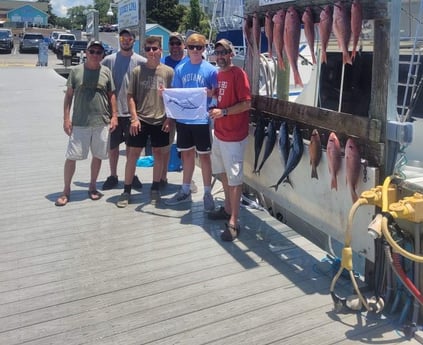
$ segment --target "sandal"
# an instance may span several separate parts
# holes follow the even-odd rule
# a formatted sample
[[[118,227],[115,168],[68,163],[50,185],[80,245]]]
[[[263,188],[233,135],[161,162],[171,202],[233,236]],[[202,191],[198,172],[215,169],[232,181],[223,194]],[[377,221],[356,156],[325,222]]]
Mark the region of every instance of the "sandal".
[[[65,206],[70,200],[70,199],[69,195],[63,194],[61,195],[57,198],[57,199],[55,203],[55,206]]]
[[[96,190],[91,190],[93,191],[88,191],[88,195],[91,200],[96,201],[102,198],[103,196],[104,195],[100,192]]]
[[[224,231],[221,235],[221,240],[224,241],[232,242],[234,240],[238,237],[240,232],[240,228],[238,224],[238,226],[234,226],[226,223],[226,228]]]

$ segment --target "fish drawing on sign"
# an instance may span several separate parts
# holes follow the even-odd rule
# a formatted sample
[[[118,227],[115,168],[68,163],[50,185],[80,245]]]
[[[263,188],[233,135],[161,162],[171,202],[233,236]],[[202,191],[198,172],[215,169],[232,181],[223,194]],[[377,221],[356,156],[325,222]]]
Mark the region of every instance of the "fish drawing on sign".
[[[361,159],[359,149],[353,138],[349,138],[346,143],[345,150],[346,172],[346,181],[348,186],[350,190],[353,203],[354,203],[358,200],[358,196],[356,190],[359,178],[361,167]]]
[[[335,133],[331,131],[328,141],[326,151],[327,149],[327,155],[328,165],[329,171],[331,175],[331,189],[337,190],[337,175],[341,166],[341,148],[340,143]]]
[[[257,121],[255,130],[254,135],[254,148],[255,152],[254,163],[253,173],[256,173],[260,154],[264,142],[265,136],[265,120],[260,116]]]
[[[277,137],[277,132],[275,122],[274,120],[270,120],[268,125],[267,128],[266,135],[267,139],[266,141],[265,148],[263,156],[262,161],[256,173],[259,174],[262,167],[271,154],[275,145]]]
[[[322,154],[321,146],[321,142],[319,133],[316,128],[312,132],[310,140],[309,148],[310,164],[312,168],[311,174],[311,178],[315,178],[318,179],[317,168],[318,164],[319,165]]]
[[[180,108],[181,112],[182,110],[191,109],[197,109],[202,105],[197,105],[193,103],[190,99],[183,99],[183,100],[171,97],[168,97],[168,99],[167,103],[173,103]]]
[[[319,32],[321,44],[321,62],[323,63],[327,63],[327,54],[326,52],[328,45],[332,28],[333,20],[332,14],[331,7],[330,5],[326,5],[323,9],[320,14],[320,21],[318,25]]]
[[[296,168],[299,163],[301,159],[303,154],[304,148],[303,140],[301,131],[298,127],[294,127],[292,142],[286,166],[284,171],[281,177],[276,184],[269,187],[270,188],[275,188],[276,192],[278,190],[278,186],[283,182],[288,182],[287,177],[288,177],[291,172]],[[292,183],[289,183],[292,188]]]

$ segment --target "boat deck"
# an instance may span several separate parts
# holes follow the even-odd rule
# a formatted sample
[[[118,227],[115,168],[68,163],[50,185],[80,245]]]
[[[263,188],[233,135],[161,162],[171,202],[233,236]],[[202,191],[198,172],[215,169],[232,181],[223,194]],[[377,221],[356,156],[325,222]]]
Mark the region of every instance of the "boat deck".
[[[262,210],[242,208],[240,217],[243,228],[240,237],[232,243],[223,243],[219,237],[223,222],[208,221],[202,210],[201,176],[197,168],[194,178],[200,191],[193,195],[193,203],[172,208],[150,205],[148,196],[153,168],[137,168],[137,174],[144,183],[143,192],[134,192],[133,201],[125,210],[114,206],[121,189],[106,191],[103,199],[94,202],[88,199],[89,161],[78,162],[70,203],[62,209],[53,205],[62,188],[64,155],[67,139],[62,129],[62,108],[65,80],[49,68],[0,68],[0,134],[1,138],[0,203],[0,345],[25,344],[29,345],[114,344],[349,344],[353,343],[380,344],[418,343],[395,330],[395,321],[387,317],[362,313],[334,313],[329,291],[332,269],[323,251]],[[163,199],[175,193],[182,173],[172,171],[169,175],[169,185],[163,193]],[[221,202],[223,195],[220,184],[216,182],[213,188],[214,197]],[[99,179],[99,189],[108,173],[108,167],[105,161]],[[341,293],[351,293],[349,281],[341,280]],[[124,158],[122,154],[119,172],[123,177]]]

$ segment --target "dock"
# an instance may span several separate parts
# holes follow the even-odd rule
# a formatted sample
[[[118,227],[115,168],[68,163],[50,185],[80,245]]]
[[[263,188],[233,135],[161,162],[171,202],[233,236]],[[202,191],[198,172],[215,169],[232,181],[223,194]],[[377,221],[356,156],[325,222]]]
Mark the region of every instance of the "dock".
[[[221,242],[220,235],[224,222],[208,220],[203,211],[201,173],[196,169],[194,179],[199,189],[193,196],[193,203],[171,207],[151,205],[149,199],[153,168],[137,168],[137,175],[144,184],[142,192],[134,191],[131,205],[121,210],[114,205],[123,188],[125,154],[122,149],[119,165],[120,184],[118,189],[107,191],[101,200],[93,201],[88,198],[89,160],[78,162],[72,188],[71,201],[64,207],[55,207],[54,202],[63,188],[63,168],[67,137],[62,129],[63,101],[66,80],[49,67],[0,68],[0,160],[0,345],[59,345],[204,344],[360,344],[419,344],[415,339],[407,339],[402,332],[396,329],[395,316],[345,312],[335,313],[329,291],[333,270],[328,254],[262,209],[243,206],[240,215],[242,230],[239,238],[232,243]],[[182,177],[180,172],[170,172],[168,186],[162,193],[162,199],[169,198],[177,189]],[[215,181],[212,193],[218,203],[222,203],[223,192],[219,182]],[[104,160],[98,181],[98,190],[109,173],[108,162]],[[351,294],[351,284],[345,279],[340,279],[340,293]]]

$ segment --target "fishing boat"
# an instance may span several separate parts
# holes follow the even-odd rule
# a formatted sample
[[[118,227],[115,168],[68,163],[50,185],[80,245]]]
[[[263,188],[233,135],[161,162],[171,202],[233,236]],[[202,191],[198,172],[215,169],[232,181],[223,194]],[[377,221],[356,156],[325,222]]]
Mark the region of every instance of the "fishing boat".
[[[276,218],[285,223],[335,257],[342,263],[330,289],[335,310],[346,309],[352,311],[364,309],[368,312],[384,313],[384,304],[391,303],[386,293],[386,267],[379,278],[373,275],[381,263],[402,245],[392,239],[401,232],[414,238],[412,253],[404,249],[405,257],[415,262],[414,281],[406,283],[421,292],[419,263],[423,262],[420,236],[423,211],[423,159],[421,151],[423,134],[422,58],[423,46],[423,1],[378,1],[362,0],[330,2],[319,1],[246,0],[243,5],[243,16],[258,15],[262,18],[266,12],[274,13],[281,8],[286,10],[291,6],[300,15],[308,6],[314,17],[316,65],[309,65],[311,52],[302,33],[300,42],[305,45],[304,56],[298,56],[299,72],[304,79],[304,85],[295,96],[288,99],[280,96],[282,72],[277,67],[277,58],[262,53],[254,58],[253,71],[261,70],[259,75],[249,75],[253,91],[253,105],[245,167],[245,192]],[[253,166],[254,160],[263,156],[254,148],[258,119],[287,125],[292,149],[295,145],[294,130],[300,130],[304,147],[298,163],[289,174],[290,184],[285,180],[279,184],[278,180],[284,173],[287,165],[279,149],[275,148],[258,175]],[[329,5],[332,12],[336,6],[344,7],[349,26],[357,4],[361,5],[360,30],[355,58],[346,64],[333,30],[327,48],[327,60],[324,64],[321,59],[322,47],[318,29],[319,15],[325,5]],[[360,281],[372,289],[376,280],[377,290],[373,296],[363,296],[352,277],[355,296],[348,300],[336,295],[336,282],[343,269],[360,276]],[[311,148],[314,130],[318,131],[321,142],[321,157],[316,168],[318,179],[311,176],[313,156]],[[415,307],[406,322],[417,325],[422,320],[419,296],[414,296]],[[333,163],[331,132],[339,139],[339,166]],[[381,222],[373,223],[376,216],[385,217],[389,212],[401,231]],[[247,47],[241,45],[235,60],[240,66],[245,66],[248,55]],[[358,300],[358,307],[349,305],[347,301]],[[357,161],[354,151],[359,155],[358,163],[351,167],[351,160]],[[388,247],[386,252],[382,251],[381,240]],[[350,183],[353,175],[358,176],[357,182]],[[350,44],[347,48],[348,54],[352,53]],[[293,85],[291,74],[290,93]]]

